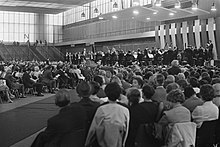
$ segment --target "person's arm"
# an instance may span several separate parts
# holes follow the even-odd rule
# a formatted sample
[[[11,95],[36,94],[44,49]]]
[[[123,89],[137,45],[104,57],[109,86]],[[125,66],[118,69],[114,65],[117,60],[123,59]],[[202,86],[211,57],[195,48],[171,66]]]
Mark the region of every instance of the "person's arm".
[[[130,116],[129,111],[130,110],[126,109],[125,114],[126,120],[125,125],[126,123],[126,129],[125,136],[123,142],[123,147],[125,147],[126,141],[128,136],[129,126]]]
[[[95,131],[96,133],[96,128],[100,125],[103,120],[104,116],[103,115],[103,111],[101,109],[97,109],[97,110],[93,119],[89,130],[87,136],[85,144],[86,147],[91,145],[96,137]]]

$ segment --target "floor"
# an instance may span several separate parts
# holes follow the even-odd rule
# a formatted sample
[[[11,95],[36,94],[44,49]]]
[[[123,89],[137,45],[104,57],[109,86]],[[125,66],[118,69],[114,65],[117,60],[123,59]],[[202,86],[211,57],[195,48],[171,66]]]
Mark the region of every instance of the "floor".
[[[34,103],[34,102],[42,100],[51,96],[53,95],[51,94],[44,94],[44,96],[43,97],[39,97],[28,95],[27,98],[15,99],[14,98],[13,103],[8,103],[0,104],[0,113],[2,113],[16,108],[19,107],[32,103]],[[11,146],[12,147],[30,147],[30,146],[35,138],[39,132],[43,131],[45,128],[41,130],[40,130],[34,134],[33,134],[30,136],[26,138],[25,139],[18,142]]]

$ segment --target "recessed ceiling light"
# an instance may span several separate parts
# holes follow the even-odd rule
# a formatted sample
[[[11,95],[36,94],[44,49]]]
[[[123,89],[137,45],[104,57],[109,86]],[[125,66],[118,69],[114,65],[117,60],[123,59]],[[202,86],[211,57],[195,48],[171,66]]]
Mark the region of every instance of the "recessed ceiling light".
[[[112,18],[116,19],[119,18],[115,15],[113,15]]]
[[[155,15],[158,13],[156,12],[152,13]]]
[[[139,11],[135,10],[134,9],[133,14],[137,15],[138,13],[139,15]]]
[[[169,13],[170,16],[173,16],[175,14],[173,13]]]
[[[134,17],[131,18],[134,19]]]
[[[149,16],[148,18],[145,19],[150,20]]]
[[[99,20],[103,20],[104,18],[103,17],[99,17]]]

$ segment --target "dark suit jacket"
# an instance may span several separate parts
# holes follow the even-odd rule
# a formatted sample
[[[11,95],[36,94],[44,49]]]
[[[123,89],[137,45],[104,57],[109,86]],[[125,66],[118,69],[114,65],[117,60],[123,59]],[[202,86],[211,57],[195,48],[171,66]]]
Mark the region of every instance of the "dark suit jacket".
[[[32,147],[37,147],[48,146],[46,147],[52,146],[56,147],[60,146],[60,142],[62,142],[63,136],[64,136],[69,133],[76,131],[85,129],[86,117],[86,113],[83,107],[81,107],[78,103],[74,103],[70,105],[72,106],[68,106],[61,109],[59,113],[51,118],[47,121],[47,126],[46,130],[40,133],[35,140],[32,145]],[[86,138],[81,139],[79,138],[77,139],[83,140]]]
[[[43,72],[42,79],[43,84],[44,83],[48,83],[52,80],[53,80],[52,72],[50,70],[46,70]]]
[[[14,88],[14,83],[15,85],[16,79],[11,75],[13,74],[7,73],[5,76],[7,86],[11,89],[12,88]]]
[[[172,66],[174,67],[169,68],[168,70],[168,74],[171,75],[179,75],[177,74],[181,73],[181,69],[178,67]]]
[[[92,101],[88,98],[83,98],[83,99],[79,101],[79,104],[83,107],[86,112],[86,134],[88,131],[94,116],[97,109],[100,104],[100,103]]]
[[[31,81],[31,76],[26,72],[25,71],[22,77],[22,80],[25,87],[29,88],[32,87],[35,82],[32,80]]]
[[[135,139],[137,132],[138,129],[141,124],[152,123],[156,121],[156,119],[158,111],[158,105],[156,103],[152,102],[143,102],[139,104],[137,104],[135,105],[130,107],[130,123],[128,137],[126,143],[126,147],[132,147],[136,146],[134,145]]]

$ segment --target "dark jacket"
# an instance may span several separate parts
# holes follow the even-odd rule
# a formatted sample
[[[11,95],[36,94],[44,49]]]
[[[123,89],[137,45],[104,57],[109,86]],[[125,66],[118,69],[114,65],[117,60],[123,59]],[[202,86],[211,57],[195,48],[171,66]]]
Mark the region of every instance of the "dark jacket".
[[[85,136],[85,135],[86,113],[83,107],[81,107],[78,103],[74,103],[69,106],[62,108],[59,113],[51,118],[47,121],[47,126],[46,130],[40,133],[37,137],[33,143],[31,147],[51,147],[49,146],[58,147],[62,146],[62,140],[69,136],[67,135],[76,132],[80,130],[84,130],[84,136],[80,136],[81,138],[67,140],[64,142],[68,142],[72,143],[67,146],[75,145],[75,141],[79,140],[82,142],[79,144],[84,144]],[[78,146],[76,147],[80,147],[82,146]]]
[[[135,145],[135,140],[137,133],[137,131],[141,124],[152,123],[156,121],[156,119],[158,112],[158,107],[157,103],[151,102],[143,102],[139,104],[137,104],[135,105],[130,107],[130,123],[128,137],[126,143],[126,147],[134,147]]]
[[[26,72],[25,71],[22,77],[22,80],[25,87],[28,88],[32,87],[35,82],[32,80],[31,81],[31,76]]]

